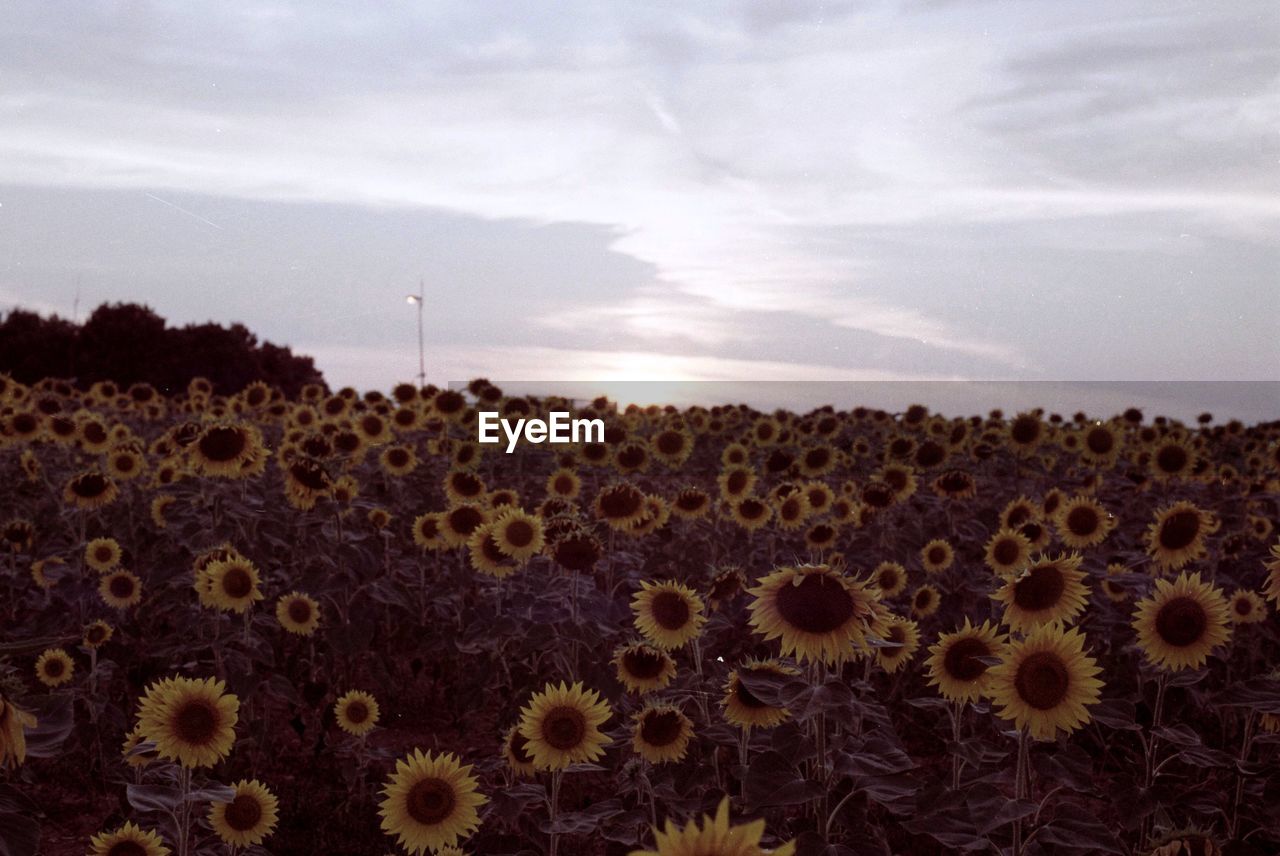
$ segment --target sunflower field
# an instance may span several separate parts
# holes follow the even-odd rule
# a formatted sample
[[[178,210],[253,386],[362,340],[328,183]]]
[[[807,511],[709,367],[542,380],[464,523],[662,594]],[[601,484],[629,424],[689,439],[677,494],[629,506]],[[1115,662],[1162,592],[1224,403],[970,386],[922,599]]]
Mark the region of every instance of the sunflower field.
[[[308,385],[295,400],[260,382],[225,397],[199,378],[181,393],[101,382],[84,391],[58,380],[25,385],[0,376],[0,563],[0,855],[408,854],[694,856],[932,854],[1274,854],[1280,851],[1280,424],[1184,423],[1131,410],[1112,418],[1032,412],[952,418],[917,404],[898,414],[871,409],[759,412],[745,406],[643,407],[510,396],[482,379],[454,390],[402,384],[387,394]],[[605,422],[604,441],[505,448],[476,442],[479,411],[526,418],[561,411]]]

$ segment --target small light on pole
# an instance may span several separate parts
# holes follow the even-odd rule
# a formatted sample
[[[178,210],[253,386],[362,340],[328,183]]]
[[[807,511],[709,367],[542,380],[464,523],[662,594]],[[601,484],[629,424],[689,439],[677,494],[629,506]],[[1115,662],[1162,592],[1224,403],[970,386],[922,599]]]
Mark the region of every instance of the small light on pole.
[[[425,386],[426,381],[424,340],[423,335],[423,310],[425,293],[423,280],[420,279],[418,294],[410,294],[406,296],[406,302],[410,304],[416,304],[417,308],[418,341],[419,351],[419,371],[418,376],[419,386]]]

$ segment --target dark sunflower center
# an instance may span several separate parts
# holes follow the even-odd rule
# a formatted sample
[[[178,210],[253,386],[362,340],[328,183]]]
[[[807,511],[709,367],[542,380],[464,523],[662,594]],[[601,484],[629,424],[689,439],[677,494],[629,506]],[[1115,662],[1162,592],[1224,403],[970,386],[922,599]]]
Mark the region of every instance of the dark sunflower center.
[[[431,826],[440,824],[451,816],[456,804],[456,796],[450,784],[440,779],[428,778],[416,783],[408,793],[406,799],[406,810],[411,818],[422,825]]]
[[[1201,640],[1208,626],[1208,616],[1203,606],[1194,598],[1187,596],[1180,596],[1172,599],[1159,608],[1155,621],[1155,628],[1162,641],[1174,647],[1185,647]]]
[[[350,702],[345,709],[345,714],[348,721],[354,724],[360,724],[366,721],[369,716],[369,711],[367,705],[362,701],[356,700]]]
[[[823,574],[806,574],[797,585],[787,581],[779,589],[776,597],[777,609],[783,620],[793,627],[807,633],[824,634],[842,627],[854,615],[855,607],[852,595],[838,582]]]
[[[227,426],[208,428],[201,437],[197,445],[204,458],[216,462],[228,462],[236,459],[247,447],[248,439],[244,432],[235,427]]]
[[[310,604],[305,600],[299,598],[291,601],[288,606],[288,614],[292,621],[298,624],[305,624],[310,621],[312,614],[312,610]]]
[[[1019,557],[1021,552],[1019,543],[1015,539],[1009,538],[1005,538],[996,542],[993,549],[993,556],[997,563],[1004,565],[1012,565]]]
[[[254,829],[263,816],[262,806],[256,797],[249,794],[239,794],[226,807],[224,813],[224,820],[231,829],[242,832]]]
[[[928,552],[928,559],[931,564],[941,564],[945,561],[947,554],[945,549],[941,547],[933,547]]]
[[[531,764],[534,760],[527,750],[528,740],[520,733],[518,729],[513,729],[511,736],[509,745],[512,753],[519,762],[525,764]]]
[[[428,517],[422,520],[419,524],[418,531],[422,538],[429,541],[437,537],[439,533],[439,527],[436,519]]]
[[[641,739],[648,744],[659,747],[669,745],[678,739],[682,730],[681,718],[677,712],[672,710],[650,712],[645,715],[642,721],[640,732]]]
[[[681,494],[677,497],[676,504],[681,510],[691,512],[700,509],[705,503],[706,499],[705,495],[699,492],[688,491]]]
[[[600,509],[606,518],[620,519],[630,517],[640,510],[644,497],[639,492],[629,488],[619,488],[608,491],[601,496],[600,503]]]
[[[109,546],[100,546],[95,549],[94,557],[98,562],[105,563],[111,560],[114,556],[114,552]]]
[[[652,680],[662,673],[664,662],[663,657],[656,652],[646,649],[637,649],[626,652],[623,656],[623,664],[627,672],[635,678],[642,680]]]
[[[98,473],[87,473],[76,478],[72,483],[72,491],[81,498],[91,499],[103,495],[108,489],[108,483],[105,476]]]
[[[1201,521],[1199,513],[1194,510],[1179,510],[1168,516],[1160,527],[1159,534],[1159,544],[1167,550],[1180,550],[1192,545],[1199,534]]]
[[[882,482],[876,482],[867,485],[863,491],[862,497],[865,504],[873,508],[886,508],[893,502],[893,490],[889,485]]]
[[[468,473],[455,473],[452,479],[452,485],[455,491],[460,495],[466,497],[473,497],[479,495],[483,490],[483,483],[476,477]]]
[[[226,571],[222,578],[222,589],[229,596],[237,599],[247,597],[253,590],[253,578],[245,568],[238,566],[234,566]]]
[[[1161,448],[1156,457],[1156,463],[1160,470],[1167,473],[1178,473],[1187,466],[1188,460],[1187,452],[1180,446],[1172,445]]]
[[[367,435],[374,437],[379,436],[384,428],[384,423],[377,415],[367,415],[361,421],[361,426]]]
[[[933,598],[932,590],[927,589],[920,589],[917,593],[914,599],[914,604],[916,608],[922,610],[927,608],[931,605]]]
[[[690,617],[690,610],[688,602],[679,593],[670,591],[661,591],[651,601],[651,611],[655,621],[666,630],[678,630],[685,627]]]
[[[463,535],[470,535],[483,521],[483,515],[478,509],[468,506],[462,506],[451,512],[449,519],[451,528],[456,532]]]
[[[1079,506],[1074,508],[1068,513],[1065,521],[1068,529],[1076,536],[1087,536],[1092,534],[1098,529],[1100,522],[1098,515],[1095,509],[1089,506]]]
[[[567,494],[573,491],[574,483],[573,479],[565,475],[557,477],[554,483],[555,492],[562,494]]]
[[[90,628],[86,636],[87,641],[91,644],[99,644],[104,640],[106,633],[104,629],[98,625]]]
[[[407,451],[403,449],[397,448],[391,450],[388,454],[388,461],[392,467],[399,468],[406,466],[409,461],[409,455]]]
[[[1110,431],[1100,427],[1096,427],[1087,433],[1085,442],[1090,451],[1096,454],[1104,455],[1110,452],[1114,446],[1114,438]]]
[[[813,469],[820,469],[826,466],[830,460],[830,452],[826,449],[821,448],[808,451],[805,455],[804,460],[806,467]]]
[[[1021,418],[1014,421],[1011,431],[1011,437],[1018,444],[1028,444],[1033,442],[1040,436],[1041,424],[1039,420],[1030,418]]]
[[[110,580],[109,589],[113,596],[117,598],[124,599],[129,598],[134,592],[135,588],[133,580],[129,577],[124,575],[117,575]]]
[[[106,856],[148,856],[148,852],[146,848],[135,841],[129,840],[125,840],[114,843],[107,852]]]
[[[1235,602],[1234,607],[1236,614],[1243,616],[1249,615],[1252,611],[1252,606],[1249,600],[1242,597]]]
[[[673,455],[680,453],[683,449],[684,443],[683,437],[679,432],[673,431],[664,431],[658,437],[656,446],[662,454]]]
[[[97,423],[87,423],[83,430],[83,436],[89,443],[97,445],[104,442],[109,438],[104,427]]]
[[[1024,505],[1018,505],[1010,509],[1006,516],[1006,524],[1011,528],[1015,528],[1027,522],[1031,516],[1031,511]]]
[[[177,712],[173,720],[173,727],[177,737],[185,743],[200,745],[208,743],[216,733],[219,716],[209,702],[199,699],[186,701]]]
[[[965,492],[971,488],[971,480],[968,474],[963,472],[954,471],[943,475],[939,480],[938,483],[942,490],[947,493],[960,493]]]
[[[1028,575],[1014,584],[1014,601],[1017,606],[1024,610],[1033,612],[1047,610],[1058,604],[1065,590],[1065,579],[1061,571],[1054,565],[1045,565],[1031,569]]]
[[[899,580],[897,571],[893,568],[884,568],[879,573],[877,579],[878,584],[882,590],[889,590],[895,588]]]
[[[57,658],[46,661],[44,669],[47,676],[56,678],[60,676],[64,673],[65,667],[63,661]]]
[[[290,473],[294,480],[306,488],[313,491],[324,491],[328,486],[328,478],[323,468],[314,462],[306,461],[300,461],[290,466]]]
[[[505,536],[508,543],[514,547],[520,548],[527,547],[534,539],[534,529],[527,520],[515,520],[508,524],[505,531]]]
[[[787,499],[781,507],[779,515],[781,519],[789,521],[797,519],[800,515],[801,511],[801,506],[798,500],[792,499]]]
[[[542,725],[542,737],[554,748],[561,751],[567,751],[578,747],[585,737],[587,725],[585,718],[580,711],[573,707],[561,706],[553,709],[545,715]]]
[[[949,676],[959,681],[971,682],[982,676],[987,670],[988,666],[977,658],[989,656],[991,652],[988,647],[982,640],[972,637],[966,637],[956,641],[949,646],[944,656],[944,668]]]
[[[1015,677],[1015,688],[1020,698],[1036,710],[1049,710],[1060,704],[1067,696],[1070,683],[1070,676],[1066,665],[1060,656],[1052,652],[1043,651],[1030,654],[1018,667]]]

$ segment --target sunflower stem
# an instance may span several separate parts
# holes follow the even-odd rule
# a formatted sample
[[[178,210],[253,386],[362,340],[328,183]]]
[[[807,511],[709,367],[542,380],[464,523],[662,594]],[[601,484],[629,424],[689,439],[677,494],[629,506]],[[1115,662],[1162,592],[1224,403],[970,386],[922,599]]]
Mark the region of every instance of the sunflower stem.
[[[549,798],[549,815],[552,826],[550,834],[549,852],[550,856],[557,856],[559,847],[559,835],[555,828],[558,815],[558,810],[563,770],[554,770],[551,777],[551,790]]]
[[[1168,681],[1168,672],[1162,670],[1157,680],[1157,691],[1153,713],[1150,738],[1147,743],[1144,764],[1143,790],[1148,793],[1153,785],[1157,773],[1155,761],[1157,755],[1158,741],[1157,731],[1162,724]],[[1149,814],[1141,823],[1140,848],[1145,849],[1152,832],[1152,818]]]
[[[1024,727],[1018,733],[1018,747],[1015,774],[1015,799],[1021,801],[1027,798],[1027,786],[1029,777],[1027,773],[1028,761],[1028,730]],[[1013,824],[1012,856],[1021,856],[1023,845],[1023,832],[1022,819],[1020,815],[1015,817]]]
[[[177,856],[188,856],[189,852],[188,846],[191,815],[191,804],[188,798],[190,793],[191,777],[191,770],[182,765],[179,769],[179,780],[180,802],[178,813],[178,843]]]
[[[962,767],[962,761],[958,749],[961,737],[961,721],[964,708],[964,702],[956,702],[951,709],[952,727],[953,751],[951,760],[952,764],[952,790],[955,791],[959,789]]]
[[[1229,839],[1234,841],[1237,837],[1239,829],[1239,810],[1243,795],[1244,781],[1244,775],[1241,768],[1247,761],[1251,748],[1254,736],[1255,716],[1252,710],[1246,709],[1244,733],[1236,773],[1236,786],[1234,795],[1230,822],[1228,827]]]

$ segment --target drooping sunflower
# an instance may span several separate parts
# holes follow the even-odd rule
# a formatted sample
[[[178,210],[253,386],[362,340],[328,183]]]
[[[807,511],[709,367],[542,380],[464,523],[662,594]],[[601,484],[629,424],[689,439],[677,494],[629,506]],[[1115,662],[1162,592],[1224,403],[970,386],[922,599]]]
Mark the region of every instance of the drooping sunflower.
[[[672,513],[683,519],[690,520],[700,519],[706,515],[711,505],[711,498],[705,491],[692,487],[687,487],[679,490],[670,504]]]
[[[135,605],[141,601],[142,593],[142,583],[139,577],[126,569],[117,569],[101,577],[98,588],[100,596],[107,605],[117,609],[125,609]]]
[[[633,850],[629,856],[771,856],[794,856],[795,842],[787,842],[772,850],[763,849],[760,842],[765,830],[765,821],[760,819],[741,825],[731,825],[729,818],[729,798],[725,797],[720,804],[715,817],[704,816],[700,827],[697,821],[691,821],[681,829],[668,818],[664,831],[654,830],[656,850]]]
[[[241,615],[257,601],[262,600],[264,596],[259,588],[260,574],[255,564],[241,555],[212,562],[204,570],[205,584],[211,605],[222,611],[233,611]]]
[[[101,573],[110,571],[120,564],[123,552],[119,544],[114,538],[106,537],[93,538],[86,546],[84,554],[85,562],[93,569]]]
[[[1131,592],[1124,582],[1116,578],[1128,573],[1130,569],[1122,562],[1110,562],[1105,569],[1106,575],[1103,579],[1100,587],[1108,599],[1114,603],[1121,603],[1129,599]]]
[[[1101,504],[1091,497],[1085,496],[1076,496],[1065,501],[1058,509],[1053,519],[1059,535],[1064,544],[1074,549],[1085,549],[1101,543],[1116,526],[1116,520]]]
[[[773,514],[773,508],[766,502],[753,496],[746,496],[734,502],[729,506],[732,518],[738,526],[748,531],[753,531],[761,528],[767,524]]]
[[[721,496],[726,502],[732,503],[751,494],[757,481],[757,475],[753,469],[744,465],[734,465],[729,467],[718,477],[717,482]]]
[[[284,467],[285,495],[288,502],[296,508],[305,511],[313,509],[320,499],[330,496],[335,483],[322,462],[309,456],[297,456]]]
[[[108,475],[96,470],[88,470],[73,476],[64,486],[63,497],[65,502],[82,510],[94,510],[110,504],[119,496],[119,489],[115,482]]]
[[[742,679],[743,673],[785,677],[799,676],[799,670],[775,660],[754,660],[748,660],[730,673],[724,686],[725,695],[721,702],[726,719],[732,724],[747,730],[754,728],[772,728],[789,718],[790,712],[787,708],[768,704],[752,694]]]
[[[750,606],[750,625],[767,640],[780,639],[782,655],[793,655],[801,661],[818,660],[828,663],[841,663],[853,656],[854,648],[863,645],[866,631],[875,614],[872,606],[879,600],[879,590],[867,583],[848,579],[825,564],[781,568],[761,579],[756,587],[747,591],[754,599]]]
[[[278,801],[275,795],[260,782],[256,780],[240,780],[233,785],[234,795],[231,800],[211,803],[208,820],[214,831],[223,842],[234,847],[244,847],[260,844],[274,829],[278,820]]]
[[[207,476],[237,479],[253,474],[264,464],[267,454],[261,434],[255,425],[248,423],[229,423],[208,426],[187,448],[193,470]]]
[[[311,636],[320,624],[320,604],[308,595],[295,590],[279,598],[276,605],[276,616],[278,621],[287,632],[303,636]]]
[[[528,751],[527,746],[528,741],[520,733],[518,725],[514,725],[505,732],[503,739],[503,755],[512,772],[516,778],[532,777],[537,771],[533,757]]]
[[[334,709],[336,722],[342,730],[356,737],[364,736],[375,727],[380,717],[380,706],[371,694],[357,690],[350,690],[336,701]]]
[[[975,627],[966,615],[964,625],[954,632],[940,634],[937,642],[928,648],[930,656],[925,662],[930,676],[929,685],[938,687],[944,698],[957,703],[972,702],[987,694],[991,680],[986,658],[1000,658],[1006,654],[1007,637],[999,633],[996,625],[987,620]]]
[[[1012,529],[1001,529],[986,544],[984,561],[993,572],[1001,576],[1009,576],[1019,574],[1030,560],[1032,549],[1030,541],[1021,533]]]
[[[176,498],[170,495],[160,495],[153,498],[150,504],[150,516],[156,528],[162,530],[167,528],[168,522],[166,518],[166,513],[169,507],[176,502]]]
[[[600,490],[595,499],[595,515],[611,528],[623,532],[630,530],[645,514],[645,494],[629,482],[615,482]]]
[[[976,483],[971,473],[963,469],[952,469],[944,472],[933,481],[931,486],[935,494],[943,498],[954,500],[972,499],[976,494]]]
[[[693,734],[693,723],[679,708],[672,705],[653,705],[633,715],[632,746],[635,751],[651,764],[658,764],[680,761],[684,756]]]
[[[1061,491],[1056,488],[1049,493],[1056,498],[1052,509],[1048,508],[1043,509],[1030,499],[1024,495],[1018,497],[1006,504],[1000,515],[1000,524],[1003,529],[1017,529],[1031,520],[1038,519],[1043,515],[1052,515],[1058,506],[1058,502],[1063,498]],[[1048,494],[1044,503],[1048,506]]]
[[[521,710],[520,733],[528,742],[526,748],[539,770],[562,770],[575,763],[595,761],[602,756],[610,739],[598,729],[611,715],[609,707],[594,690],[585,690],[581,682],[568,686],[562,681],[559,685],[548,684]]]
[[[158,758],[154,744],[148,741],[137,724],[127,735],[122,744],[121,752],[124,762],[130,767],[136,769],[144,768]]]
[[[501,512],[490,526],[490,533],[502,554],[518,562],[524,562],[540,552],[544,546],[543,522],[540,517],[529,514],[518,508],[511,507]]]
[[[239,701],[235,694],[225,693],[225,682],[211,678],[193,679],[179,676],[158,681],[147,688],[139,708],[139,726],[146,739],[154,743],[160,757],[178,762],[187,768],[212,766],[228,755],[235,741],[235,726],[238,720]]]
[[[933,539],[924,545],[920,552],[921,563],[928,574],[935,574],[940,573],[950,568],[954,561],[955,556],[953,547],[944,539]]]
[[[672,650],[680,648],[699,635],[706,620],[704,604],[701,598],[691,589],[679,583],[668,581],[659,583],[641,581],[641,590],[634,595],[631,604],[636,629],[651,643],[665,650]]]
[[[1061,625],[1069,624],[1084,610],[1088,595],[1084,572],[1080,570],[1081,557],[1075,553],[1056,557],[1042,556],[1035,560],[1018,576],[1008,578],[992,598],[1004,605],[1003,623],[1015,631],[1025,633],[1042,624],[1051,623]]]
[[[918,625],[912,620],[894,616],[888,623],[888,628],[882,638],[887,642],[894,643],[894,647],[875,647],[875,654],[879,665],[889,673],[893,673],[906,664],[919,648],[920,636]]]
[[[55,688],[69,682],[73,677],[75,666],[74,661],[67,652],[61,649],[50,648],[44,651],[35,662],[35,674],[38,680],[47,687]]]
[[[618,647],[615,651],[612,660],[619,681],[631,692],[642,694],[665,688],[676,675],[676,663],[662,648],[645,643],[635,643]]]
[[[82,636],[82,642],[85,647],[93,649],[100,648],[112,638],[114,631],[110,624],[102,620],[95,620],[85,627]]]
[[[1265,620],[1267,616],[1267,606],[1262,597],[1255,591],[1242,589],[1236,592],[1231,596],[1229,609],[1230,619],[1233,624],[1248,624],[1257,623]]]
[[[1231,627],[1227,602],[1221,591],[1210,583],[1202,582],[1199,573],[1188,575],[1184,571],[1175,581],[1157,580],[1155,590],[1150,596],[1139,602],[1133,621],[1138,643],[1148,661],[1158,667],[1171,671],[1202,667],[1212,650],[1230,639]]]
[[[777,500],[774,506],[774,515],[777,527],[784,531],[794,530],[802,526],[809,515],[810,510],[805,495],[798,492],[794,492]]]
[[[111,832],[103,832],[91,837],[91,856],[169,856],[171,851],[164,845],[163,840],[154,830],[144,830],[132,822],[126,822],[123,826]]]
[[[929,584],[923,584],[916,589],[911,598],[911,613],[916,619],[929,617],[939,610],[941,603],[941,594],[937,588]]]
[[[35,729],[38,723],[36,717],[15,705],[0,695],[0,769],[15,768],[25,763],[26,753],[25,729]]]
[[[1148,528],[1146,535],[1147,551],[1158,568],[1176,571],[1190,562],[1205,557],[1205,538],[1219,529],[1219,522],[1215,516],[1198,508],[1190,502],[1179,501],[1157,512],[1155,520]]]
[[[1017,729],[1026,728],[1034,738],[1052,740],[1058,731],[1069,733],[1088,723],[1091,717],[1086,707],[1099,702],[1102,683],[1096,676],[1102,671],[1095,660],[1084,651],[1084,636],[1075,627],[1065,631],[1052,623],[1035,628],[1024,640],[1011,642],[1001,663],[990,670],[990,695],[1000,717],[1013,721]]]
[[[1276,602],[1280,607],[1280,541],[1270,548],[1270,558],[1263,563],[1268,572],[1268,577],[1264,586],[1264,593],[1267,599]]]
[[[444,489],[451,503],[456,504],[479,502],[483,500],[487,492],[487,487],[481,478],[468,470],[451,470],[445,478]]]
[[[380,805],[381,827],[387,834],[396,836],[401,847],[413,855],[455,846],[459,840],[471,835],[480,825],[478,808],[489,800],[477,791],[478,781],[472,774],[472,765],[461,765],[456,755],[427,753],[415,748],[412,753],[400,760],[382,792],[385,796]]]

